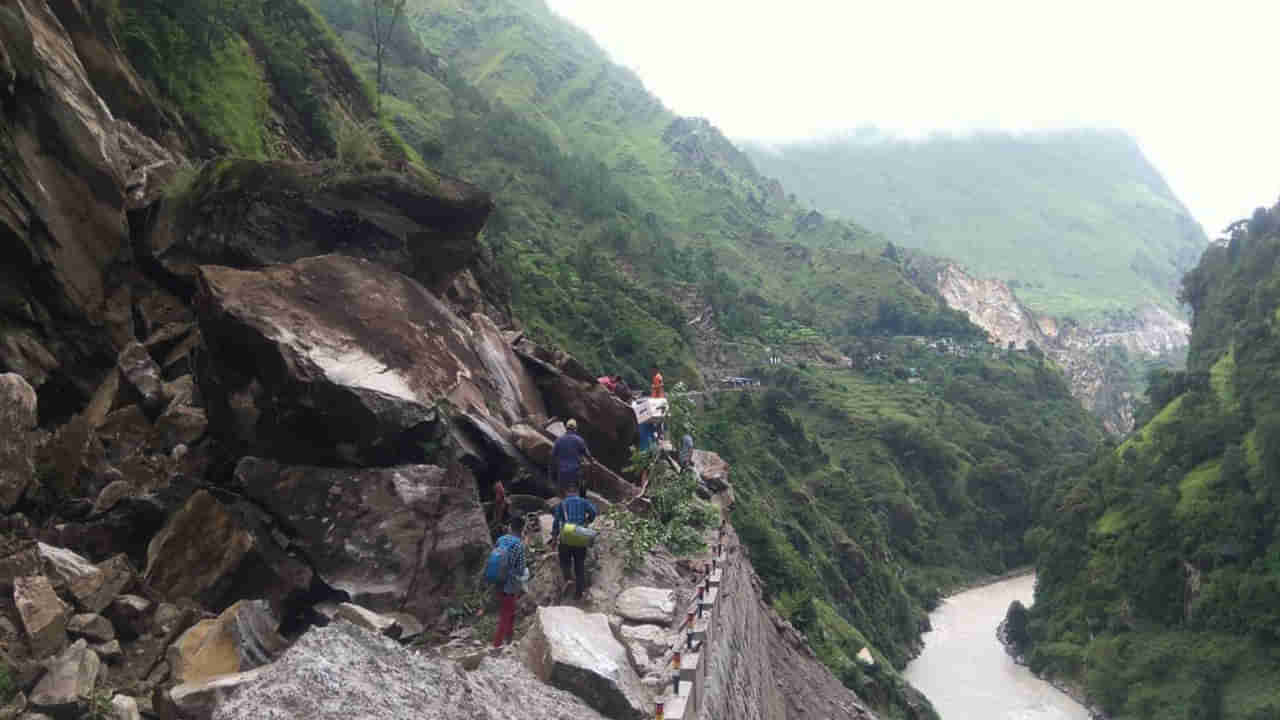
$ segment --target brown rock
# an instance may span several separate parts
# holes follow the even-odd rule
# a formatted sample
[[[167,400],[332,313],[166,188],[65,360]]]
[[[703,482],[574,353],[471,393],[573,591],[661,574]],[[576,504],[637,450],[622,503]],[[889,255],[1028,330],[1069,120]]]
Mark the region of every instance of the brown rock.
[[[491,544],[473,476],[458,463],[447,469],[424,465],[362,470],[286,466],[254,458],[244,458],[236,468],[236,479],[249,495],[293,529],[296,544],[326,584],[346,592],[352,601],[379,612],[402,610],[432,621],[443,606],[445,589],[473,578]]]
[[[393,617],[377,613],[352,603],[341,603],[337,608],[336,617],[347,621],[371,631],[394,639],[400,637],[402,630],[397,620]]]
[[[89,613],[101,613],[118,595],[131,587],[137,579],[137,573],[124,555],[118,554],[97,566],[94,572],[76,576],[70,579],[69,588],[79,607]]]
[[[476,334],[475,345],[478,354],[492,381],[493,392],[502,408],[503,418],[508,425],[526,418],[537,420],[546,417],[547,411],[539,391],[531,376],[494,322],[483,314],[476,313],[471,315],[471,325]]]
[[[576,379],[562,371],[539,360],[529,352],[526,341],[517,346],[517,351],[533,375],[541,391],[549,413],[564,418],[575,418],[578,422],[578,430],[585,440],[594,456],[616,471],[622,469],[630,458],[630,447],[634,444],[637,430],[636,416],[631,408],[593,380],[587,381]]]
[[[27,637],[31,655],[36,658],[45,657],[61,650],[66,642],[66,623],[69,609],[57,595],[50,581],[43,575],[15,578],[13,596],[15,605]]]
[[[309,589],[312,577],[310,569],[283,551],[271,538],[263,517],[253,508],[245,504],[226,506],[202,489],[195,493],[152,540],[148,548],[145,578],[152,588],[170,598],[192,597],[209,607],[225,608],[248,588],[261,589],[279,612],[289,594]]]
[[[98,430],[97,435],[105,447],[107,458],[110,462],[118,464],[135,456],[143,450],[153,431],[153,427],[140,406],[132,404],[108,414],[103,424]]]
[[[108,483],[99,494],[94,504],[93,510],[94,514],[102,514],[112,509],[120,500],[133,494],[135,490],[133,484],[126,480],[120,479]]]
[[[286,649],[287,644],[277,631],[278,623],[265,601],[238,601],[215,619],[203,620],[188,629],[167,649],[166,656],[174,680],[179,683],[200,683],[219,675],[247,671],[270,662]]]
[[[436,438],[437,404],[445,400],[469,412],[485,415],[494,384],[475,348],[475,332],[436,297],[409,278],[369,262],[341,256],[322,256],[252,272],[211,266],[200,268],[199,319],[211,362],[200,373],[213,429],[224,437],[248,444],[248,453],[292,462],[390,465],[425,459],[420,445]]]
[[[82,638],[74,643],[59,655],[47,662],[47,672],[36,685],[30,698],[31,705],[56,717],[80,717],[79,713],[91,699],[100,668],[100,660]]]
[[[0,374],[0,511],[8,512],[22,497],[34,477],[34,450],[31,435],[37,424],[37,399],[34,389],[19,375],[12,373]]]
[[[517,424],[510,427],[512,441],[519,450],[532,461],[540,467],[545,468],[549,466],[552,458],[553,440],[546,434],[529,425],[523,424]]]
[[[115,630],[110,621],[100,615],[92,613],[74,614],[67,623],[67,632],[71,635],[84,638],[90,642],[97,643],[105,643],[115,639],[116,635]]]
[[[167,450],[180,445],[193,445],[205,436],[208,426],[208,419],[203,409],[182,405],[175,405],[168,408],[157,421],[152,445],[158,449]]]

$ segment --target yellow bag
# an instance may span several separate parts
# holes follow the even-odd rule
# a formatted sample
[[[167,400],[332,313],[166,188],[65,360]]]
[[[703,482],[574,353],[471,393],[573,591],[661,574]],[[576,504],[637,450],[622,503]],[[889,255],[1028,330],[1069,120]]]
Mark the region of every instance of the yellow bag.
[[[566,523],[563,527],[560,534],[560,542],[569,547],[588,547],[593,544],[599,533],[591,528],[571,523]]]

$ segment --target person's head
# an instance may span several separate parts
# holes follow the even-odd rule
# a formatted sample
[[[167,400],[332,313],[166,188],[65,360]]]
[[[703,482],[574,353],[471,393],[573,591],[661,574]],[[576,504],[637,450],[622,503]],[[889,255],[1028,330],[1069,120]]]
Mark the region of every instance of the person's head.
[[[509,530],[512,535],[518,536],[522,536],[525,526],[525,518],[521,515],[513,515],[508,519]]]
[[[578,428],[578,424],[576,419],[570,418],[566,424],[566,428],[570,431],[576,432]]]
[[[567,496],[574,496],[579,494],[579,482],[575,480],[570,480],[567,485],[566,492]]]

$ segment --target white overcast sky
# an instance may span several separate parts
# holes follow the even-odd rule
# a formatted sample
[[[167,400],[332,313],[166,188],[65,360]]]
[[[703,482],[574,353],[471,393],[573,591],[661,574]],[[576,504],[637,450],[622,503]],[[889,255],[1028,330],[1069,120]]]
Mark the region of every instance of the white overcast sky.
[[[553,9],[590,33],[615,61],[636,71],[651,91],[676,113],[707,117],[731,137],[774,141],[823,136],[869,124],[917,136],[935,130],[1107,127],[1130,131],[1210,236],[1257,206],[1275,204],[1280,190],[1280,1],[1198,0],[1016,0],[786,0],[546,0]]]

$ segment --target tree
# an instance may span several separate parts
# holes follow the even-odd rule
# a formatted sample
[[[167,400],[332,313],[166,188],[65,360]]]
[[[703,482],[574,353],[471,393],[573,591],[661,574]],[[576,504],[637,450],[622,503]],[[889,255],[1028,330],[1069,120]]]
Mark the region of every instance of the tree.
[[[381,114],[381,100],[384,88],[384,59],[396,26],[404,11],[408,0],[364,0],[369,26],[369,33],[375,45],[376,73],[377,109]]]

